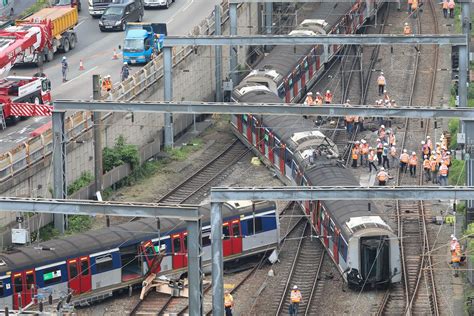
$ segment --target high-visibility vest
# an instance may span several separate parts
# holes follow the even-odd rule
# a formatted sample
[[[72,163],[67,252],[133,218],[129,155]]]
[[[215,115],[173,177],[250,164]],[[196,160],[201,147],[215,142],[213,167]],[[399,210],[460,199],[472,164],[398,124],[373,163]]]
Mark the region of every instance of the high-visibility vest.
[[[436,171],[437,163],[437,161],[433,159],[434,160],[430,160],[431,171],[434,172]]]
[[[383,147],[382,143],[378,143],[377,146],[377,153],[382,153],[383,151]]]
[[[405,35],[410,35],[411,33],[411,29],[409,25],[405,25],[407,26],[404,26],[403,33]]]
[[[411,5],[413,1],[414,0],[408,0],[408,4],[410,4]]]
[[[415,156],[411,156],[409,159],[409,164],[412,165],[417,165],[417,157]]]
[[[448,1],[443,1],[442,6],[443,9],[448,9],[449,5],[448,7]]]
[[[450,163],[450,158],[451,157],[447,156],[446,157],[444,160],[444,164],[449,167]]]
[[[325,96],[325,102],[331,103],[332,101],[332,94],[330,93],[326,93]]]
[[[429,160],[427,159],[426,158],[423,162],[423,165],[424,169],[430,169],[431,165]]]
[[[451,261],[454,263],[459,263],[461,258],[460,253],[459,253],[455,251],[453,252],[452,253],[452,257]]]
[[[390,154],[392,157],[396,157],[397,156],[397,152],[395,147],[392,147],[390,150]]]
[[[396,139],[394,134],[392,132],[389,137],[389,141],[391,145],[395,145]]]
[[[317,96],[315,100],[315,101],[317,105],[321,105],[323,104],[323,100],[322,96]]]
[[[409,159],[409,155],[407,153],[403,153],[402,155],[401,153],[400,160],[400,161],[404,163],[408,163]]]
[[[359,122],[359,116],[353,116],[353,121],[357,123]]]
[[[424,144],[422,148],[423,154],[425,155],[429,155],[430,151],[429,146],[426,144]]]
[[[354,118],[352,117],[354,116],[346,116],[345,118],[346,122],[351,123],[352,123]]]
[[[298,290],[292,290],[291,293],[291,302],[294,303],[300,303],[300,302],[302,298],[301,292]]]
[[[381,181],[386,181],[387,177],[388,179],[388,174],[384,171],[380,171],[377,176],[378,180]]]
[[[432,148],[432,143],[431,139],[430,139],[426,141],[426,143],[430,149],[430,151],[431,151],[433,147]]]
[[[373,151],[371,151],[368,156],[368,158],[369,162],[373,162],[377,160],[377,156],[375,155]]]
[[[413,0],[411,6],[412,10],[416,10],[418,7],[418,0]]]
[[[352,150],[352,159],[356,159],[354,160],[358,159],[359,153],[359,149],[358,147],[354,147]]]
[[[305,100],[304,103],[304,105],[312,105],[314,101],[313,102],[313,97],[308,95]]]
[[[455,251],[458,247],[458,245],[460,250],[459,242],[456,240],[452,240],[450,244],[450,249],[451,251]]]
[[[359,147],[361,147],[361,151],[362,155],[367,155],[369,151],[369,145],[367,144],[363,144]]]
[[[455,2],[453,1],[449,1],[448,6],[449,9],[454,9],[455,5]]]
[[[439,171],[441,176],[447,176],[448,174],[448,168],[447,166],[443,164],[443,165],[440,166]]]
[[[225,303],[225,307],[231,307],[233,303],[233,298],[231,294],[226,294],[224,297]]]
[[[385,77],[382,75],[380,75],[377,80],[379,86],[380,85],[385,85],[386,81],[385,82]]]

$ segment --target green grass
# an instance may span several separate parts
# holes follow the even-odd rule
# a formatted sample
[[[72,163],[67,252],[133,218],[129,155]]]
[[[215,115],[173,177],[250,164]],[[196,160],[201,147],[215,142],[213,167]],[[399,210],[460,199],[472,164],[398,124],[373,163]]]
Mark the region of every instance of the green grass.
[[[167,152],[169,153],[170,157],[172,160],[181,161],[186,160],[190,154],[200,149],[201,148],[203,143],[201,139],[193,139],[190,143],[186,144],[179,148],[168,149]]]
[[[21,18],[24,18],[34,13],[35,13],[43,8],[48,7],[49,5],[49,1],[45,0],[37,0],[36,3],[31,6],[22,13]]]
[[[465,161],[463,160],[453,160],[452,163],[451,167],[449,169],[449,173],[448,177],[449,185],[465,185],[466,179],[466,170]]]

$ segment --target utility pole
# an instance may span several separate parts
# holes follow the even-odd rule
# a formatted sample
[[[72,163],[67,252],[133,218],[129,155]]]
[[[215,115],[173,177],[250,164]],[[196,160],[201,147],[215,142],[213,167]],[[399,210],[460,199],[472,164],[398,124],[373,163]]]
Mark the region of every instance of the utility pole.
[[[222,102],[223,98],[222,93],[222,46],[215,46],[215,54],[216,62],[215,67],[216,87],[216,91],[215,98],[217,102]],[[215,19],[215,35],[222,35],[221,16],[221,9],[220,5],[216,5],[214,10],[215,14],[214,13]]]
[[[103,192],[103,176],[102,141],[102,127],[101,112],[95,111],[97,112],[93,112],[94,134],[94,170],[95,188],[95,192]],[[93,100],[99,100],[102,98],[101,94],[100,75],[93,75]],[[110,225],[110,221],[108,216],[106,216],[107,227],[111,226]]]

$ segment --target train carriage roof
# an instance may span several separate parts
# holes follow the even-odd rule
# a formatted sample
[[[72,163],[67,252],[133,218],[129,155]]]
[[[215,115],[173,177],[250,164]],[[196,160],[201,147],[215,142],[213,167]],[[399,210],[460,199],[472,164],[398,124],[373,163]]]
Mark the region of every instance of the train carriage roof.
[[[33,248],[36,245],[15,248],[13,251],[0,253],[0,274],[11,271],[28,269],[62,261],[68,258],[73,258],[91,254],[111,249],[123,247],[130,245],[136,244],[142,241],[150,240],[158,237],[157,226],[156,221],[149,219],[142,219],[111,227],[99,229],[62,238],[41,242],[37,246],[45,248],[50,248],[54,250],[42,250]],[[241,214],[252,213],[252,204],[241,203],[239,204],[231,203],[233,204],[224,203],[222,208],[223,218],[240,217]],[[174,231],[185,229],[186,225],[184,221],[174,219],[160,218],[161,235],[165,236]],[[276,208],[274,202],[256,202],[256,213]],[[208,223],[210,220],[210,205],[204,205],[200,207],[203,223]]]

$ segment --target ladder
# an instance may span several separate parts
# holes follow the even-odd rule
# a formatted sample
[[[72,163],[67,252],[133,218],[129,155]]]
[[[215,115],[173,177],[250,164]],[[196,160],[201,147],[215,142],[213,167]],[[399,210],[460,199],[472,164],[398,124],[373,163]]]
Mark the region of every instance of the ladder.
[[[4,105],[2,104],[0,104],[0,125],[3,131],[4,130],[6,129],[6,123],[4,115],[3,108]]]

